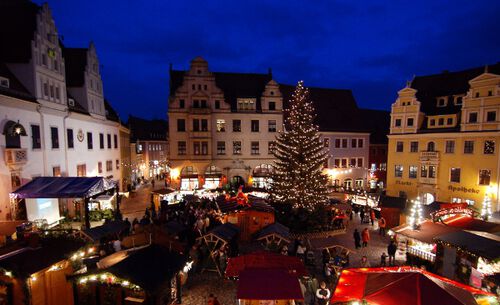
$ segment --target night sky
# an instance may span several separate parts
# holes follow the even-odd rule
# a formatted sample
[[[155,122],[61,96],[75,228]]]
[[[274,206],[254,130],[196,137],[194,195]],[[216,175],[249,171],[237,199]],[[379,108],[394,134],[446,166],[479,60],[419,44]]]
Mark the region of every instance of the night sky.
[[[293,84],[301,79],[309,86],[352,89],[358,103],[362,107],[389,110],[398,92],[413,75],[431,74],[500,62],[500,1],[375,1],[271,1],[170,1],[164,0],[120,1],[87,0],[83,1],[49,0],[59,33],[64,37],[64,44],[70,47],[86,47],[91,39],[95,43],[102,68],[105,95],[125,121],[129,114],[147,118],[165,118],[167,109],[169,62],[176,69],[188,69],[190,60],[199,55],[207,60],[212,71],[267,73],[269,66],[273,71],[273,76],[278,82]]]

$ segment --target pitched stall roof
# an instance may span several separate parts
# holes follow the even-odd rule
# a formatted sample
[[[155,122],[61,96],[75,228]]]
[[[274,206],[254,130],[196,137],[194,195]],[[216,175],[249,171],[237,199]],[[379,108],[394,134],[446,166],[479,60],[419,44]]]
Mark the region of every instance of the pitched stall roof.
[[[455,72],[445,72],[438,74],[423,76],[416,76],[411,83],[411,88],[416,89],[417,91],[416,97],[421,103],[421,111],[428,115],[441,114],[452,114],[460,112],[462,106],[458,105],[456,107],[451,96],[453,95],[466,94],[469,88],[469,81],[485,72],[485,67],[483,66]],[[500,62],[489,66],[488,67],[488,71],[495,74],[500,74]],[[437,107],[437,97],[447,97],[447,107]]]
[[[290,274],[284,270],[279,269],[275,270],[257,269],[249,269],[241,271],[239,278],[237,292],[237,299],[252,300],[302,300],[304,299],[297,276]]]
[[[12,255],[0,260],[0,267],[13,272],[16,277],[26,278],[37,272],[47,268],[56,263],[68,257],[72,253],[78,250],[85,244],[83,241],[71,238],[43,238],[40,242],[42,247],[34,248],[26,248],[16,254]]]
[[[229,258],[228,264],[225,273],[226,277],[239,277],[244,270],[253,269],[275,270],[278,269],[287,271],[287,273],[294,274],[297,276],[306,276],[308,273],[302,261],[297,257],[291,256],[287,256],[275,253],[263,251],[256,252],[236,257]]]
[[[101,238],[107,237],[111,237],[121,233],[126,227],[125,223],[121,221],[112,221],[103,225],[88,229],[83,230],[82,233],[83,234],[93,241],[100,241]]]
[[[405,224],[399,226],[391,229],[392,231],[404,236],[429,244],[434,244],[434,237],[445,234],[460,231],[460,229],[458,228],[451,227],[441,223],[437,223],[427,220],[420,224],[420,229],[416,230],[412,229],[409,225]]]
[[[462,248],[469,252],[476,254],[489,260],[495,260],[500,258],[500,237],[492,234],[484,233],[478,234],[471,231],[458,231],[450,233],[437,236],[435,239],[436,240],[448,243],[454,246]]]
[[[222,213],[229,213],[242,210],[254,210],[264,212],[274,212],[274,208],[268,204],[265,200],[254,196],[249,196],[249,201],[250,205],[242,205],[238,204],[235,200],[231,200],[227,201],[224,199],[220,199],[218,203],[219,208]]]
[[[279,223],[275,222],[275,223],[269,225],[265,227],[257,234],[256,238],[259,239],[274,234],[282,236],[284,238],[289,239],[290,237],[290,232],[289,228]]]
[[[225,223],[221,225],[220,225],[209,231],[206,235],[210,235],[211,234],[216,236],[224,240],[225,241],[229,241],[239,234],[239,229],[236,225],[229,223]]]
[[[14,75],[7,66],[7,65],[0,60],[0,77],[8,78],[9,82],[9,88],[4,87],[0,85],[0,94],[20,99],[32,102],[37,104],[36,99]],[[5,48],[0,48],[1,50]]]
[[[80,198],[91,197],[116,187],[116,182],[102,177],[36,177],[10,194],[15,198]]]
[[[167,139],[168,127],[168,123],[166,120],[162,120],[158,119],[148,120],[136,117],[130,115],[127,124],[130,128],[131,142],[136,142],[137,140],[166,141]]]
[[[9,46],[7,47],[4,46],[0,47],[0,61],[12,63],[27,62],[31,59],[31,42],[34,37],[34,33],[37,27],[36,23],[37,19],[36,17],[39,10],[40,9],[38,5],[28,0],[4,0],[0,2],[0,36],[3,42],[8,42]]]

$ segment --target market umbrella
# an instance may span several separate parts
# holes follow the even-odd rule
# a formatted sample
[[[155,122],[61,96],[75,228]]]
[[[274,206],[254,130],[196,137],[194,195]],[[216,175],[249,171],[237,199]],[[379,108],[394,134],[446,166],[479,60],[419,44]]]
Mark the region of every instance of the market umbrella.
[[[371,268],[349,269],[343,271],[336,289],[331,300],[333,302],[345,302],[357,300],[364,300],[371,304],[398,305],[396,304],[417,305],[428,305],[435,304],[438,299],[440,305],[477,305],[474,295],[490,295],[478,289],[458,283],[425,271],[409,267],[394,267],[392,268]]]

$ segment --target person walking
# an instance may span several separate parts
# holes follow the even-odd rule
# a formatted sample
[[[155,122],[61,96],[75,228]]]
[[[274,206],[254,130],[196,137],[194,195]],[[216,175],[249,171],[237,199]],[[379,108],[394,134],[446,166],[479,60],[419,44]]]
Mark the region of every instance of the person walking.
[[[316,292],[316,296],[318,300],[318,305],[326,305],[329,303],[330,295],[331,294],[329,289],[326,287],[326,283],[325,282],[321,282],[320,287]]]
[[[375,218],[375,213],[373,209],[371,209],[370,212],[370,218],[371,224],[373,227],[375,219],[376,217]]]
[[[368,228],[365,228],[362,232],[361,236],[362,238],[362,243],[363,247],[367,247],[368,245],[369,240],[370,242],[370,234],[368,230]]]
[[[386,233],[385,230],[386,226],[386,222],[385,218],[381,216],[381,217],[378,221],[379,231],[379,235],[383,236],[384,238]]]
[[[357,228],[354,232],[353,235],[355,246],[356,250],[357,249],[361,248],[361,242],[360,244],[361,238],[360,234]]]
[[[360,220],[362,224],[364,222],[364,218],[365,212],[363,208],[361,208],[360,211],[360,218],[362,220]]]
[[[394,266],[395,264],[395,255],[397,250],[397,246],[394,241],[391,240],[391,241],[387,248],[388,252],[389,260],[389,264],[390,266]]]

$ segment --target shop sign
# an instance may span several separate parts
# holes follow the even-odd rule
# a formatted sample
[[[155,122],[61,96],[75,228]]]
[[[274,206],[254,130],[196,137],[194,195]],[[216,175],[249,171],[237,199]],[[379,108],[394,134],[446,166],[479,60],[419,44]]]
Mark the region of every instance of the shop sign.
[[[480,193],[480,190],[473,188],[469,188],[462,186],[454,187],[456,186],[449,185],[447,189],[453,192],[457,192],[472,193],[476,194]]]
[[[431,213],[431,215],[434,221],[443,217],[444,216],[461,214],[459,215],[467,215],[471,217],[473,217],[474,211],[468,208],[458,207],[454,207],[456,208],[447,208],[441,209],[433,213]]]
[[[396,184],[400,185],[404,185],[411,186],[412,184],[412,182],[406,181],[404,181],[396,180]]]

